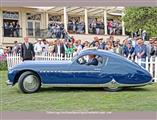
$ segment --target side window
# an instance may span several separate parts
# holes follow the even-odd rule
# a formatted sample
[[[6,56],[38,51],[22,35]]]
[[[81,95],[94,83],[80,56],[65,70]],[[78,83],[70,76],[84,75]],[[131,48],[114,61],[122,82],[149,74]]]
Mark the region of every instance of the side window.
[[[77,59],[77,63],[81,65],[94,66],[99,66],[103,65],[104,58],[98,55],[93,54],[90,54],[82,56]]]

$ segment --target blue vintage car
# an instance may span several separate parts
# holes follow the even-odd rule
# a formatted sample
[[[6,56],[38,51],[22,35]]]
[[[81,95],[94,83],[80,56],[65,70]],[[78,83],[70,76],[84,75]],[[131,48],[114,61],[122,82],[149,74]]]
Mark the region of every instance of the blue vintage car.
[[[87,49],[89,50],[83,50],[80,54],[69,61],[25,61],[22,63],[17,65],[8,71],[8,79],[7,84],[10,85],[14,85],[18,82],[19,89],[24,93],[32,93],[38,91],[43,84],[62,87],[102,87],[110,91],[116,91],[121,89],[125,87],[132,87],[143,86],[152,83],[152,78],[149,72],[148,72],[140,66],[132,61],[130,61],[123,57],[117,54],[108,51],[92,49]]]

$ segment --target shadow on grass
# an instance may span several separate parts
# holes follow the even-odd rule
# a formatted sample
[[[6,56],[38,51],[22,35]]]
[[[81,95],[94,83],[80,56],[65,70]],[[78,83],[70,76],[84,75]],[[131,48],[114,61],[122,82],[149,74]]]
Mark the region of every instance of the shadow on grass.
[[[100,91],[100,92],[104,90],[101,88],[94,88],[80,87],[50,87],[44,88],[43,86],[40,90],[40,92],[52,91],[59,92],[73,92],[86,91],[90,91],[88,92],[93,91]]]
[[[105,90],[104,89],[99,87],[100,88],[95,88],[81,87],[43,87],[38,91],[41,92],[46,92],[50,91],[54,92],[52,91],[59,92],[83,92],[81,91],[86,92],[109,92]],[[137,89],[137,87],[133,88],[134,87],[131,88],[127,87],[129,88],[124,88],[121,90],[117,92],[142,92],[153,91],[151,89],[141,88],[138,87]]]

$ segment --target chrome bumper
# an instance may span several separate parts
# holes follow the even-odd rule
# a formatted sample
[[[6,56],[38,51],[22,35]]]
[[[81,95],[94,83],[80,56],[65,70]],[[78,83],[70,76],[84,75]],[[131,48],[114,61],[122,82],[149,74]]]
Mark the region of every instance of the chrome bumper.
[[[6,80],[6,84],[9,86],[13,86],[13,83],[8,80],[7,82]]]

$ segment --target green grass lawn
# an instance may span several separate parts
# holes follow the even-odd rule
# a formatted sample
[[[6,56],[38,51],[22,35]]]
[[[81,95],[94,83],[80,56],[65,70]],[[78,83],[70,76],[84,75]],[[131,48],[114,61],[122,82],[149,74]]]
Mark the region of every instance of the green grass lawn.
[[[0,71],[0,75],[1,95],[1,103],[2,111],[44,111],[42,112],[49,111],[57,112],[66,111],[79,111],[83,112],[92,111],[112,111],[156,111],[157,109],[157,84],[149,85],[144,87],[138,88],[133,88],[118,92],[111,92],[103,91],[103,89],[99,88],[61,88],[45,87],[41,89],[38,93],[30,94],[23,94],[19,92],[17,85],[13,87],[10,87],[5,84],[5,82],[7,79],[7,72],[3,71],[4,72]]]

